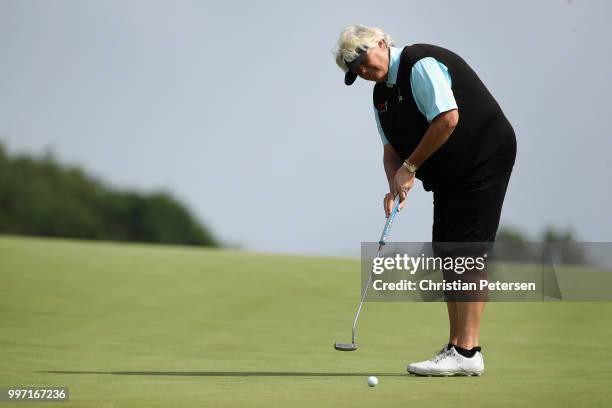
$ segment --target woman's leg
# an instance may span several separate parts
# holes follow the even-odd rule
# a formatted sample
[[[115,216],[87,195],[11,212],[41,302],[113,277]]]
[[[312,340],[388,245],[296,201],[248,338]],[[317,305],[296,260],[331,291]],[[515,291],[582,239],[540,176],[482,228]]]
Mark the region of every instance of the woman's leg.
[[[446,302],[447,306],[449,322],[449,343],[469,350],[474,347],[479,346],[480,324],[482,315],[487,302],[450,302]]]
[[[458,334],[456,342],[452,343],[462,348],[469,350],[479,345],[480,325],[481,319],[485,306],[486,302],[454,302],[457,313],[458,325]]]
[[[451,344],[458,345],[458,341],[460,334],[460,324],[461,324],[458,313],[457,306],[458,302],[446,301],[447,307],[449,323],[449,343]]]
[[[434,215],[438,215],[437,219],[444,228],[436,225],[434,217],[434,231],[448,242],[471,242],[490,243],[494,242],[499,223],[501,211],[510,173],[510,172],[492,176],[471,188],[451,194],[438,194],[438,211],[434,207]],[[467,350],[480,345],[480,325],[486,302],[480,300],[484,300],[481,292],[475,292],[472,297],[459,295],[459,299],[464,301],[447,301],[447,305],[449,321],[449,342]],[[450,277],[444,276],[448,280],[453,280],[452,273]],[[476,274],[472,279],[481,278]],[[450,297],[450,300],[457,300],[457,298]],[[469,278],[464,275],[461,279]],[[454,247],[450,244],[449,249]]]
[[[483,185],[473,203],[477,203],[476,212],[478,214],[477,223],[478,225],[476,237],[471,239],[474,241],[485,242],[494,242],[498,227],[503,203],[508,183],[510,176],[509,172],[494,176]],[[458,324],[456,345],[460,347],[468,350],[480,345],[480,325],[486,302],[480,301],[468,301],[464,302],[456,302],[455,307],[457,315]],[[473,300],[482,300],[477,294]]]

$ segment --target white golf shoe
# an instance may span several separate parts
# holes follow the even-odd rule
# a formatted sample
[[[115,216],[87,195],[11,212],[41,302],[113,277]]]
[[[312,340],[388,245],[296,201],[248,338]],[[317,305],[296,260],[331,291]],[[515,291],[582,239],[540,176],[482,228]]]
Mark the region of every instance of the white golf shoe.
[[[432,359],[417,363],[410,364],[408,367],[408,372],[418,375],[425,376],[481,376],[484,372],[484,361],[481,352],[477,351],[473,357],[469,358],[462,356],[456,351],[454,347],[437,353]]]
[[[448,349],[448,344],[446,344],[439,350],[438,350],[430,360],[419,362],[414,363],[410,363],[407,367],[407,371],[412,374],[414,374],[414,367],[418,365],[421,365],[425,363],[434,359],[441,354],[446,352]]]

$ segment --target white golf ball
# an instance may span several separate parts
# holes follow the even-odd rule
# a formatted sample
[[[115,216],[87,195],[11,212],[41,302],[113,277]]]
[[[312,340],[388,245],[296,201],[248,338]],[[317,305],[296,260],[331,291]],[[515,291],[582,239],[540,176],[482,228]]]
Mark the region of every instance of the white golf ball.
[[[369,387],[374,387],[378,384],[378,380],[377,377],[373,376],[369,376],[367,380],[367,383]]]

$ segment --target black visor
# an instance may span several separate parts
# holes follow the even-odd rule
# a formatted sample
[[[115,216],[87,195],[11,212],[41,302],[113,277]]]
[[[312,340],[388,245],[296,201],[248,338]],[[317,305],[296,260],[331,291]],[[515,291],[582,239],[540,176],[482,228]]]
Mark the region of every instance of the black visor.
[[[367,54],[367,49],[357,49],[358,56],[350,62],[344,61],[348,69],[348,70],[345,74],[345,85],[349,85],[353,84],[356,79],[358,75],[354,71],[365,58]]]

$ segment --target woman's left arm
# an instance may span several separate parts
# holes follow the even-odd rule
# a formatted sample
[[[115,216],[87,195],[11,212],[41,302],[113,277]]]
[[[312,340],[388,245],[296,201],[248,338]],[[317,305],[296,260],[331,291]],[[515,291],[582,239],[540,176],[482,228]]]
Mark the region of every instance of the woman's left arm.
[[[419,167],[449,139],[453,132],[459,120],[459,114],[457,109],[453,109],[442,113],[435,117],[429,126],[423,137],[415,149],[406,161]],[[397,172],[394,179],[396,189],[400,194],[401,202],[405,199],[407,190],[413,187],[415,173],[410,172],[405,166],[401,166]]]
[[[459,119],[459,114],[457,108],[449,111],[439,114],[430,124],[422,139],[410,156],[408,157],[407,161],[419,167],[435,152],[448,140],[455,128]]]

